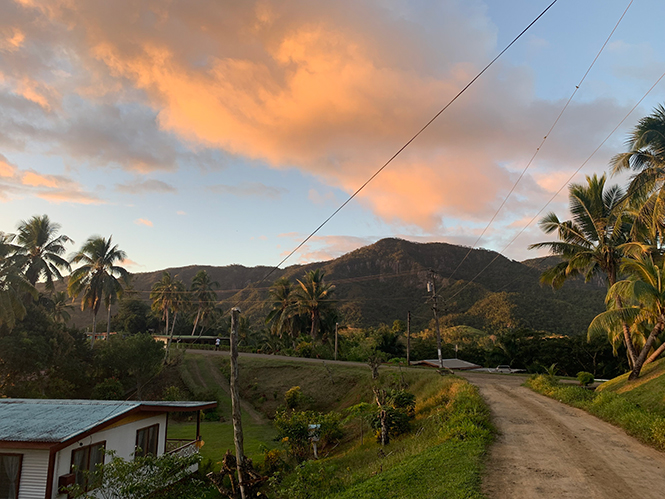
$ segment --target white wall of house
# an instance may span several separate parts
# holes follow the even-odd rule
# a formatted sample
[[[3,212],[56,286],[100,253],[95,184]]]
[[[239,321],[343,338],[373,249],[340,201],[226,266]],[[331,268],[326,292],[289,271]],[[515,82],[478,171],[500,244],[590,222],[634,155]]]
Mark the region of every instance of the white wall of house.
[[[106,450],[115,451],[116,455],[125,459],[132,459],[135,448],[137,430],[159,423],[158,446],[158,455],[164,454],[167,420],[166,413],[137,420],[131,417],[123,424],[96,432],[89,436],[75,442],[69,446],[59,451],[56,455],[53,491],[53,498],[63,499],[68,497],[64,494],[58,494],[57,488],[58,478],[62,475],[70,473],[72,451],[82,447],[106,441]],[[41,498],[45,497],[42,492]]]

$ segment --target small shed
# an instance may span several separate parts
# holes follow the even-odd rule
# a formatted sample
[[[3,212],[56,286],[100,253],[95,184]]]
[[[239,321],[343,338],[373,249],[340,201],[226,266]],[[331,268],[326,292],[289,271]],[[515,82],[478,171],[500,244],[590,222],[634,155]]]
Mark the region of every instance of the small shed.
[[[217,402],[180,402],[18,399],[0,399],[0,499],[66,499],[66,494],[60,493],[61,488],[74,483],[83,484],[86,475],[79,470],[94,471],[97,464],[104,462],[104,450],[113,450],[119,458],[130,459],[137,453],[159,455],[172,452],[187,454],[197,452],[200,444],[200,414],[202,410],[216,407]],[[169,412],[197,412],[196,438],[188,441],[166,439]]]

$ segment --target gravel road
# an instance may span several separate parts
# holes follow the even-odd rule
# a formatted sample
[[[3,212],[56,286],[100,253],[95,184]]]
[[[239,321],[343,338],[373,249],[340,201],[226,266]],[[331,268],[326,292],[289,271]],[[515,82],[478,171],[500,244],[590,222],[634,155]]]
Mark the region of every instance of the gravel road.
[[[660,499],[665,498],[665,454],[643,445],[617,428],[586,413],[535,393],[519,385],[525,381],[523,376],[497,375],[466,373],[465,377],[477,386],[490,407],[499,434],[490,452],[483,489],[489,499],[625,499],[629,498]]]

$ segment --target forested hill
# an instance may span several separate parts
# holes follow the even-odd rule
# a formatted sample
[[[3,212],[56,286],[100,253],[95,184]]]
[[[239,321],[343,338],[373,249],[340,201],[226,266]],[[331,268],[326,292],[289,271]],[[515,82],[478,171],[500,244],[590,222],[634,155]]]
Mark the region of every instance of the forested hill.
[[[594,316],[604,309],[605,289],[597,285],[572,282],[555,292],[539,284],[540,273],[549,261],[542,259],[529,260],[526,264],[510,260],[489,250],[474,249],[452,277],[448,279],[467,253],[469,248],[443,243],[416,243],[390,237],[330,261],[291,266],[274,272],[268,281],[260,282],[271,268],[234,265],[222,267],[194,266],[166,269],[188,286],[196,272],[203,269],[220,285],[219,297],[223,310],[238,305],[257,328],[264,327],[263,321],[269,310],[268,289],[277,278],[285,276],[294,281],[311,269],[320,268],[326,272],[326,280],[336,285],[336,296],[345,324],[353,326],[373,326],[405,318],[411,310],[415,328],[427,325],[432,317],[426,286],[429,268],[437,273],[437,290],[440,296],[441,315],[445,324],[467,324],[490,332],[500,326],[522,326],[564,334],[583,333]],[[147,300],[151,286],[161,277],[162,271],[134,274],[133,285],[140,298]]]

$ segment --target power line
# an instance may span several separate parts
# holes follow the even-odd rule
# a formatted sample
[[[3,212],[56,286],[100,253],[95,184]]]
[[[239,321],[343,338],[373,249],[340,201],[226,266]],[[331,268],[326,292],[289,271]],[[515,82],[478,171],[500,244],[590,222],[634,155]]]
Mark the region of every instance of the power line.
[[[559,0],[554,0],[525,28],[493,59],[470,81],[439,111],[389,159],[341,205],[312,232],[293,250],[268,272],[261,282],[265,280],[304,245],[324,226],[352,200],[376,177],[395,159],[444,112],[483,74],[514,44]]]
[[[617,130],[641,103],[651,92],[665,76],[665,71],[638,101],[588,157],[573,173],[552,196],[547,202],[531,219],[509,242],[492,260],[461,289],[449,298],[451,299],[460,294],[465,289],[491,266],[493,262],[497,260],[508,247],[513,244],[518,237],[529,227],[561,192],[579,172],[592,158]]]
[[[579,89],[582,85],[607,45],[632,4],[634,0],[630,1],[612,30],[581,79],[549,129],[523,170],[506,196],[486,226],[460,262],[449,277],[452,278],[479,242],[491,225],[514,191],[539,153],[548,138],[569,106]]]

